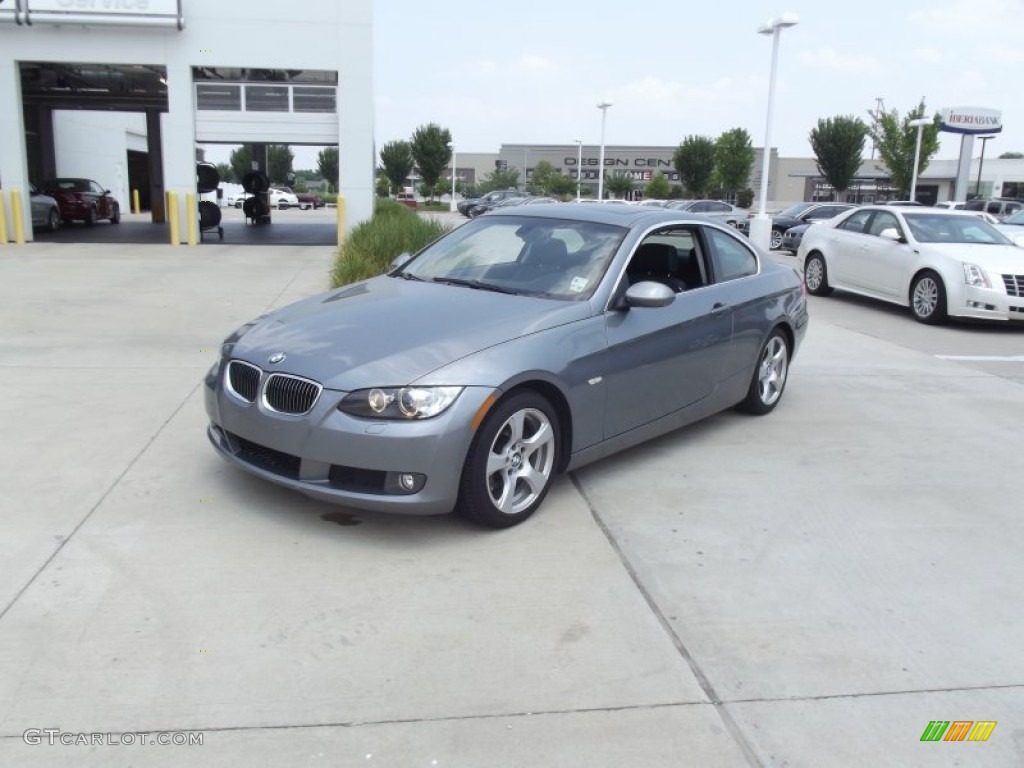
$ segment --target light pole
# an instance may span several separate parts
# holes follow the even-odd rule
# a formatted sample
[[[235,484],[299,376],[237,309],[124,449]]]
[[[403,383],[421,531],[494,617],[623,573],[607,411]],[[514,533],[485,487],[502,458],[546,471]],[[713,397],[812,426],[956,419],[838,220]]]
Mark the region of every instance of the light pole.
[[[918,118],[908,122],[908,126],[917,128],[915,151],[911,186],[909,200],[916,201],[916,188],[919,165],[919,158],[922,139],[922,132],[924,126],[932,124],[932,118]]]
[[[759,207],[757,216],[750,222],[749,238],[754,244],[766,250],[770,247],[771,222],[767,215],[766,204],[771,146],[771,133],[773,114],[779,41],[781,30],[796,25],[799,20],[797,14],[786,12],[779,18],[770,20],[767,24],[758,29],[759,34],[771,35],[773,39],[765,135],[762,153],[762,164]]]
[[[598,200],[603,200],[604,165],[605,153],[605,135],[606,117],[607,109],[613,105],[610,101],[604,100],[596,105],[602,112],[602,116],[599,157],[599,167]]]
[[[982,142],[981,154],[975,192],[975,198],[980,198],[980,186],[985,153],[986,142],[997,137],[994,135],[981,135],[976,137]]]
[[[577,188],[576,201],[580,203],[581,197],[581,187],[582,169],[581,165],[582,153],[582,139],[580,138],[573,139],[578,146],[577,157],[577,164],[576,168],[577,172]]]
[[[450,212],[457,212],[456,197],[456,153],[454,143],[453,142],[448,145],[452,152],[452,156],[451,160],[452,164],[451,181]]]

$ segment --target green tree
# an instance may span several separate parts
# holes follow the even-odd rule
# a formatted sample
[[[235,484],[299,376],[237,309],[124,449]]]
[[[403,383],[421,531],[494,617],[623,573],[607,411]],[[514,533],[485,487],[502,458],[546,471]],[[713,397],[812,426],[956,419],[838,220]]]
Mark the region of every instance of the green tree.
[[[835,190],[837,200],[844,200],[844,194],[851,184],[861,165],[868,127],[860,118],[849,116],[838,116],[831,118],[819,119],[816,127],[810,131],[809,139],[816,161],[818,170]]]
[[[243,145],[232,151],[229,157],[229,164],[233,172],[235,178],[241,183],[242,178],[252,170],[252,153],[250,145]]]
[[[267,146],[267,160],[268,168],[267,173],[272,183],[282,185],[286,185],[289,181],[288,177],[292,174],[292,166],[294,159],[294,154],[288,145],[278,145],[272,144]]]
[[[317,158],[318,166],[318,171],[321,178],[327,180],[333,191],[337,189],[339,177],[338,147],[327,147],[320,151]]]
[[[414,162],[409,142],[398,140],[385,143],[379,153],[384,177],[390,182],[391,187],[396,193],[402,191],[405,180],[413,170]]]
[[[634,181],[628,174],[622,173],[617,173],[613,175],[606,175],[604,187],[611,193],[621,198],[625,198],[632,190],[634,186]]]
[[[667,177],[663,173],[658,171],[647,184],[644,191],[645,196],[648,198],[661,200],[668,199],[671,192],[670,184]]]
[[[493,171],[486,175],[482,181],[477,185],[477,193],[483,195],[491,191],[499,189],[511,189],[519,187],[519,170],[512,168],[510,169]]]
[[[543,195],[548,193],[548,187],[552,178],[559,174],[553,164],[546,160],[542,160],[537,162],[533,170],[531,177],[526,186],[528,192],[535,195]]]
[[[411,152],[422,179],[423,185],[429,189],[433,196],[433,189],[452,157],[452,150],[449,145],[452,141],[450,130],[442,128],[433,122],[415,129],[411,141]]]
[[[998,157],[998,159],[1024,159],[1024,153],[1016,151],[1010,151],[1002,153]]]
[[[910,121],[924,117],[926,112],[924,99],[902,119],[897,109],[871,112],[873,120],[868,132],[873,140],[881,161],[889,171],[892,187],[898,190],[901,197],[906,197],[911,187],[918,129],[909,125]],[[922,174],[939,148],[939,116],[935,114],[932,123],[921,128],[921,144],[919,158],[918,174]]]
[[[679,174],[682,185],[688,194],[698,198],[704,197],[711,180],[715,162],[715,143],[710,137],[692,135],[687,137],[676,149],[673,156],[673,165]]]
[[[218,173],[222,182],[227,182],[232,183],[237,181],[232,166],[228,163],[218,163],[216,166]]]
[[[549,180],[546,190],[547,195],[555,197],[563,197],[575,196],[576,189],[577,185],[575,180],[569,176],[560,172],[556,172]]]
[[[717,180],[726,195],[732,195],[746,186],[749,180],[754,161],[754,152],[749,134],[744,128],[735,128],[721,134],[715,142],[715,171]],[[763,151],[771,151],[766,147]]]
[[[375,193],[377,197],[384,198],[389,197],[390,191],[390,183],[388,177],[382,173],[377,175],[375,182]]]

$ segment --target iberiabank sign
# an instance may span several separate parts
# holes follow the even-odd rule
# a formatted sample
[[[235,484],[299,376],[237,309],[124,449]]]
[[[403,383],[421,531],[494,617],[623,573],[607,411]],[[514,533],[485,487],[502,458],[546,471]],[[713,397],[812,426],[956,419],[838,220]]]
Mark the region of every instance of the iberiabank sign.
[[[940,131],[972,135],[983,134],[992,134],[1001,132],[1002,128],[1001,111],[987,108],[973,107],[955,107],[942,109],[940,113],[941,119]]]

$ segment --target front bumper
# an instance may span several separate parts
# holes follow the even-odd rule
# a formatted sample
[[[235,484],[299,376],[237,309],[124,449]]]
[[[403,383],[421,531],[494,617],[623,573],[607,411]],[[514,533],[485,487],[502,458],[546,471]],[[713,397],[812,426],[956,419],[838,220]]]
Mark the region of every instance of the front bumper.
[[[211,372],[204,387],[205,407],[211,422],[207,434],[216,451],[231,463],[256,476],[315,498],[362,510],[424,515],[449,513],[455,507],[462,471],[472,437],[471,423],[486,399],[497,390],[484,387],[467,387],[447,410],[434,418],[416,421],[370,420],[353,417],[336,409],[347,393],[324,389],[309,415],[293,416],[269,411],[258,397],[251,405],[223,389],[222,377]],[[415,492],[403,492],[395,485],[398,474],[410,474],[425,480]]]
[[[1018,296],[1008,295],[1005,291],[998,288],[992,289],[973,286],[965,286],[963,290],[963,300],[955,306],[949,306],[948,311],[950,315],[960,317],[992,320],[1024,322],[1024,295]]]

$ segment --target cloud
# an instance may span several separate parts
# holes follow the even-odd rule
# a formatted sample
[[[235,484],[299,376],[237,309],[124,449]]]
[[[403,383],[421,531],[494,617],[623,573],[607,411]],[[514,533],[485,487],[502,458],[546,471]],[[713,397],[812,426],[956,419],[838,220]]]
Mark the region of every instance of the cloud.
[[[517,63],[520,69],[532,72],[543,72],[550,71],[553,66],[549,59],[536,54],[524,54],[519,59]]]
[[[985,47],[985,52],[991,60],[1006,64],[1016,64],[1024,62],[1024,51],[1018,47],[1009,45],[1002,43],[996,43]]]
[[[955,0],[950,5],[910,14],[911,23],[920,23],[937,30],[951,33],[961,39],[979,33],[1011,29],[1016,33],[1019,28],[1019,23],[1024,17],[1024,8],[1019,0]]]
[[[921,47],[923,48],[918,48],[913,51],[913,58],[920,61],[931,64],[935,64],[940,63],[943,59],[941,52],[934,48],[930,47]]]
[[[845,74],[858,76],[880,74],[882,69],[879,63],[874,57],[863,54],[843,54],[830,47],[822,47],[815,50],[803,51],[799,53],[798,58],[802,64],[819,69],[827,69]]]

